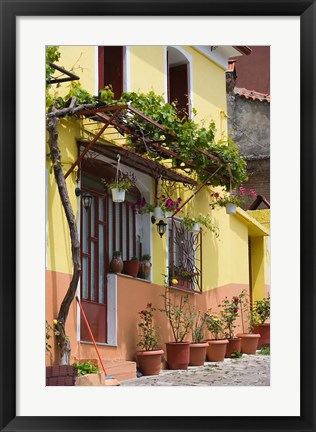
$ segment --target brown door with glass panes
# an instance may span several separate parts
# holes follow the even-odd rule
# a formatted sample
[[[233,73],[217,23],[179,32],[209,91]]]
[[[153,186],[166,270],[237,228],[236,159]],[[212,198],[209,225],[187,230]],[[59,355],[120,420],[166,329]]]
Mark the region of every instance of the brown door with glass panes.
[[[108,263],[107,214],[107,196],[93,190],[88,190],[93,197],[90,209],[86,210],[81,204],[81,257],[82,263],[81,286],[81,302],[95,340],[100,343],[107,343],[107,285]],[[85,321],[81,317],[80,324],[80,340],[92,342],[88,330]]]

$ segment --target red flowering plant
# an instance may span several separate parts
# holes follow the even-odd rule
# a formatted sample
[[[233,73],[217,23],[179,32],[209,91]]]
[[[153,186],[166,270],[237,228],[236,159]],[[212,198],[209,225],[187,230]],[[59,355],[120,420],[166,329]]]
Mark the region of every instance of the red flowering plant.
[[[154,350],[158,348],[159,340],[158,332],[159,326],[155,326],[153,321],[154,313],[157,309],[153,307],[151,303],[148,303],[145,309],[139,312],[140,317],[140,322],[138,323],[138,327],[140,331],[139,336],[140,340],[137,345],[144,349],[145,351],[149,351]]]
[[[146,202],[146,198],[142,197],[140,203],[136,204],[135,203],[132,207],[140,214],[143,214],[150,213],[154,211],[154,205]]]
[[[237,326],[236,325],[236,320],[239,314],[239,304],[240,300],[238,296],[233,296],[231,300],[226,297],[218,306],[220,309],[220,313],[221,319],[223,323],[223,327],[225,338],[234,339],[234,330]]]
[[[174,267],[173,276],[176,278],[183,280],[188,280],[192,281],[197,279],[196,278],[199,276],[199,272],[196,270],[188,270],[182,267]]]
[[[242,206],[245,202],[254,198],[257,194],[255,190],[251,188],[248,193],[246,187],[241,186],[237,189],[233,190],[226,194],[222,195],[217,192],[211,193],[212,200],[210,205],[214,208],[216,204],[223,207],[230,203],[235,204],[238,206]]]
[[[143,196],[141,199],[140,203],[133,206],[137,211],[140,214],[142,214],[154,212],[154,208],[156,207],[160,207],[164,213],[167,212],[173,213],[177,213],[180,211],[180,207],[181,199],[180,197],[175,200],[165,196],[166,195],[156,196],[155,204],[147,203],[145,198]]]
[[[250,299],[249,293],[245,290],[243,290],[239,296],[240,311],[241,315],[242,323],[243,333],[253,333],[253,329],[255,324],[254,319],[253,308]]]
[[[163,212],[177,213],[181,210],[180,209],[181,198],[179,197],[175,200],[171,199],[171,198],[164,195],[162,195],[156,197],[156,206],[157,206],[161,208]]]

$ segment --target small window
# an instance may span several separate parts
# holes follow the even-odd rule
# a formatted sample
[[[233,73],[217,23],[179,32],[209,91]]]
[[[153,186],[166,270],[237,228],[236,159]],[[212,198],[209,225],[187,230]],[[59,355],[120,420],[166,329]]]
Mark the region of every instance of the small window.
[[[169,47],[167,52],[168,70],[168,102],[177,102],[177,106],[178,110],[180,116],[188,117],[190,115],[189,102],[189,96],[190,92],[189,85],[189,72],[188,74],[189,63],[186,57],[178,50],[172,47]]]
[[[101,46],[98,50],[99,72],[99,84],[98,86],[99,90],[104,88],[107,85],[111,84],[113,89],[115,99],[119,99],[121,97],[123,90],[123,79],[124,81],[123,63],[124,53],[123,46]]]

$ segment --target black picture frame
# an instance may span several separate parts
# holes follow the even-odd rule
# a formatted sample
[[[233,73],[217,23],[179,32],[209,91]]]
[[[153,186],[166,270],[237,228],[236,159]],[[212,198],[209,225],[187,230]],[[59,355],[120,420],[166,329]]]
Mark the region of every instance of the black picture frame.
[[[91,0],[44,1],[32,0],[20,1],[0,0],[1,59],[0,103],[1,108],[0,127],[0,318],[1,325],[0,386],[0,431],[118,431],[140,430],[171,431],[175,430],[250,431],[315,431],[315,345],[315,247],[315,173],[316,163],[315,140],[316,88],[315,84],[316,70],[316,1],[282,0],[275,1],[267,0],[238,1],[230,0],[165,1]],[[76,16],[124,15],[129,16],[207,16],[299,16],[301,27],[301,153],[300,167],[301,171],[300,204],[293,196],[293,205],[300,205],[301,229],[300,291],[301,311],[301,415],[297,417],[159,417],[41,417],[16,417],[16,295],[15,291],[16,281],[16,151],[15,147],[16,129],[15,122],[16,16]]]

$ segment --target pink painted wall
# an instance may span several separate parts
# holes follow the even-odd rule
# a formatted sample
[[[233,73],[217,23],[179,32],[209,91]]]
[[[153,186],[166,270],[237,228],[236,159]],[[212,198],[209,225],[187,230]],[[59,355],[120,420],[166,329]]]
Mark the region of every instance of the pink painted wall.
[[[164,287],[128,277],[118,276],[117,281],[118,309],[118,346],[114,347],[98,345],[102,359],[110,360],[135,360],[135,354],[137,350],[138,336],[138,312],[146,308],[147,303],[151,303],[158,309],[163,307],[163,299],[160,295],[164,293]],[[68,287],[70,279],[68,274],[47,271],[46,280],[46,317],[50,324],[57,315],[59,306]],[[200,310],[205,311],[210,308],[214,311],[219,311],[217,306],[226,296],[229,298],[240,293],[244,289],[248,289],[248,285],[236,284],[230,284],[209,291],[202,294],[190,294],[190,301],[197,306]],[[80,343],[77,339],[77,307],[74,301],[71,306],[66,326],[66,332],[70,339],[72,351],[72,359],[93,359],[98,358],[93,345]],[[164,313],[156,311],[156,322],[160,328],[161,347],[165,349],[164,343],[173,339],[171,329]],[[58,353],[52,337],[52,356],[46,355],[46,364],[58,364]],[[236,332],[241,331],[240,320]],[[181,291],[177,291],[179,295],[185,294]],[[205,337],[210,337],[207,331]]]

